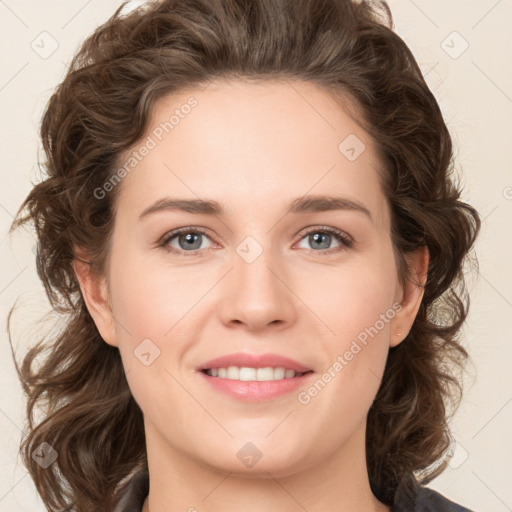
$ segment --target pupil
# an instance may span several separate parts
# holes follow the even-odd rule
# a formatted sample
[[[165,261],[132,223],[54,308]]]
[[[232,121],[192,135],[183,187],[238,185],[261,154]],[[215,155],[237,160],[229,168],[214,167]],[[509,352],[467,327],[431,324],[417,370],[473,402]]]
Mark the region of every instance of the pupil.
[[[183,239],[183,237],[186,241],[186,248],[191,248],[195,249],[200,247],[200,242],[197,247],[192,247],[195,241],[196,244],[197,242],[198,237],[199,239],[200,234],[193,234],[189,233],[179,238]],[[196,240],[193,239],[196,238]]]
[[[330,235],[326,234],[321,234],[315,233],[317,234],[312,235],[312,237],[315,243],[318,242],[318,239],[324,237],[328,240],[330,239]],[[329,244],[324,242],[324,246],[320,248],[328,248]],[[321,245],[321,242],[320,243]]]

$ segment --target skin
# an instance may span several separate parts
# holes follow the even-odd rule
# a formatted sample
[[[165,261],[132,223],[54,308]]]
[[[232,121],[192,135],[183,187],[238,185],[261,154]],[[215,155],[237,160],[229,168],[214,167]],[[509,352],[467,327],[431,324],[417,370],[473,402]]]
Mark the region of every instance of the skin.
[[[87,306],[105,342],[119,348],[132,394],[143,411],[150,476],[149,506],[152,512],[185,511],[194,512],[318,511],[363,512],[389,510],[370,491],[365,456],[366,416],[379,388],[389,349],[403,341],[411,327],[422,299],[422,287],[409,283],[400,285],[390,235],[390,213],[377,170],[380,166],[373,140],[325,91],[310,83],[216,81],[206,88],[165,96],[155,105],[147,135],[193,95],[199,103],[119,184],[115,226],[108,268],[104,276],[91,275],[88,266],[76,260],[75,268]],[[392,309],[392,304],[401,304],[401,309],[308,404],[299,403],[296,391],[263,403],[246,403],[220,393],[207,385],[195,369],[209,359],[234,352],[275,353],[296,359],[321,376],[364,330]],[[287,215],[288,204],[305,195],[337,195],[363,204],[372,217],[351,209]],[[222,216],[165,210],[138,220],[145,209],[163,197],[216,200],[225,208]],[[200,255],[187,255],[186,241],[177,236],[169,243],[182,257],[156,245],[158,240],[170,230],[188,226],[204,228],[208,236],[199,236]],[[337,148],[348,134],[355,134],[367,147],[355,161],[349,161]],[[426,247],[407,256],[414,277],[424,284],[428,260]],[[334,236],[321,245],[305,234],[325,233],[321,227],[332,227],[355,239],[352,247],[343,246]],[[147,367],[133,354],[141,341],[150,338],[161,354]],[[254,238],[264,251],[250,264],[235,251],[248,235]],[[246,468],[236,454],[249,441],[263,454],[255,465]],[[323,247],[331,252],[318,254]]]

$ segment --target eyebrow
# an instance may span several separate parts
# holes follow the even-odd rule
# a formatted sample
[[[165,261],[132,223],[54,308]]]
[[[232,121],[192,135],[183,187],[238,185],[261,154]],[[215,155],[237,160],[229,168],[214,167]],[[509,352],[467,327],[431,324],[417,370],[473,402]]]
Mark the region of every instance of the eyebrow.
[[[362,213],[372,219],[370,211],[364,206],[356,201],[345,198],[325,195],[309,195],[295,199],[289,206],[288,211],[293,214],[313,213],[338,210],[348,210]],[[188,213],[218,216],[223,216],[224,210],[221,204],[213,200],[162,198],[146,208],[140,215],[138,219],[142,220],[152,214],[163,211],[179,211]]]

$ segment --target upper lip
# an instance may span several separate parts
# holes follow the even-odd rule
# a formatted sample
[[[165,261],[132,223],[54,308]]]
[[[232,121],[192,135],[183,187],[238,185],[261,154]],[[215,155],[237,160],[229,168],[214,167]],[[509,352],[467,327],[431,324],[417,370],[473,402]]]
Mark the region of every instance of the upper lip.
[[[252,354],[239,352],[219,357],[205,362],[198,370],[205,370],[215,368],[226,368],[230,366],[259,368],[272,367],[282,367],[300,372],[304,372],[311,371],[311,369],[290,358],[276,354],[269,353],[261,354]]]

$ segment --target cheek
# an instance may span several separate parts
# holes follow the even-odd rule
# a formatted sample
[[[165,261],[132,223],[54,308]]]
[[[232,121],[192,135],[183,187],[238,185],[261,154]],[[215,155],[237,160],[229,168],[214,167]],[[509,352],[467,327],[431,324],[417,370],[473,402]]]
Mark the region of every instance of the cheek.
[[[134,343],[138,338],[152,337],[163,340],[166,334],[191,310],[208,288],[203,279],[199,279],[197,273],[177,269],[163,268],[157,268],[137,261],[123,260],[111,273],[113,309],[116,319],[130,334],[134,339]]]
[[[199,282],[192,282],[194,273],[185,274],[177,270],[144,265],[139,260],[127,258],[113,265],[110,273],[112,297],[119,348],[129,386],[136,401],[145,413],[151,417],[171,417],[172,409],[167,410],[171,403],[175,406],[186,400],[173,378],[174,368],[180,361],[187,348],[188,339],[183,330],[193,317],[194,311],[193,307],[207,290],[206,283],[201,287]]]
[[[394,316],[392,289],[384,276],[373,276],[368,272],[359,273],[355,272],[346,278],[343,284],[343,290],[339,295],[331,312],[333,319],[334,331],[341,336],[345,341],[350,338],[364,340],[364,334],[371,330],[374,337],[385,338],[389,333],[389,322]]]
[[[351,389],[350,396],[368,401],[368,407],[377,391],[384,369],[389,347],[390,328],[400,306],[394,301],[397,282],[396,270],[391,249],[383,251],[347,266],[323,276],[316,276],[315,283],[321,282],[328,291],[323,300],[317,299],[314,311],[328,329],[323,339],[325,352],[329,354],[329,361],[326,368],[329,374],[324,378],[338,382],[331,387],[332,391],[337,390],[350,401],[348,396],[343,393],[343,389]],[[311,287],[311,297],[315,296]]]
[[[387,250],[377,251],[353,258],[347,262],[338,266],[312,268],[302,274],[308,276],[307,280],[300,278],[299,293],[313,314],[321,320],[326,329],[326,333],[339,340],[342,344],[355,337],[361,332],[377,323],[377,328],[385,334],[389,329],[388,321],[382,324],[381,315],[387,315],[385,320],[391,320],[395,314],[393,307],[397,286],[397,275],[391,248]]]

